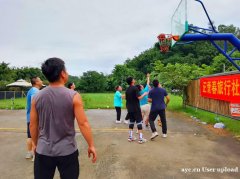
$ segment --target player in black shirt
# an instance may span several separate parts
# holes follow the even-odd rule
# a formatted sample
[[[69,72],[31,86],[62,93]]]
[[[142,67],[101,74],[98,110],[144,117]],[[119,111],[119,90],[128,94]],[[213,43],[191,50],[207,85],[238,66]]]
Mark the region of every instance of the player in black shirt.
[[[128,77],[127,80],[127,84],[128,82],[129,86],[126,91],[126,105],[128,112],[130,120],[129,125],[129,136],[128,141],[130,142],[135,140],[133,136],[133,132],[134,124],[136,121],[139,135],[139,141],[137,141],[141,144],[147,141],[143,138],[142,129],[142,118],[140,106],[139,101],[141,99],[146,95],[149,93],[144,93],[144,94],[140,96],[138,88],[135,85],[135,81],[132,77]]]

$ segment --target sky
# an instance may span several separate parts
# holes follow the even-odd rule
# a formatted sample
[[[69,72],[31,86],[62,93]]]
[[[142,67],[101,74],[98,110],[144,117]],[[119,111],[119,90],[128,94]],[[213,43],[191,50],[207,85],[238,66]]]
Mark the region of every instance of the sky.
[[[69,74],[76,76],[80,76],[83,72],[94,70],[106,74],[110,74],[116,64],[123,64],[126,59],[131,58],[152,47],[157,40],[157,36],[161,33],[171,33],[171,18],[180,0],[0,0],[0,62],[10,63],[11,67],[40,67],[42,62],[48,58],[53,57],[58,57],[64,60]],[[239,8],[240,4],[240,0],[203,0],[204,4],[216,26],[220,24],[240,26]],[[202,8],[199,3],[192,0],[188,0],[188,22],[203,27],[207,27],[208,22]]]

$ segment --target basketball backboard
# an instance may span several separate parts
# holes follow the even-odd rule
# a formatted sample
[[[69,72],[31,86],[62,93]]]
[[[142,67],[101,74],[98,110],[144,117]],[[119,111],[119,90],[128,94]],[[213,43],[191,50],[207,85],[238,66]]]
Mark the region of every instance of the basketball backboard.
[[[187,0],[181,0],[176,9],[171,19],[171,33],[173,37],[172,43],[171,47],[172,46],[178,41],[175,40],[180,40],[183,35],[188,32],[188,28],[187,13]]]

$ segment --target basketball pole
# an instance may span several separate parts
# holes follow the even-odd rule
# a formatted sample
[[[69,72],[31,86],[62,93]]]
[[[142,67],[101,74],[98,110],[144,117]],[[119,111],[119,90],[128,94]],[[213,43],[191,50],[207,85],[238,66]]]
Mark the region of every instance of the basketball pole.
[[[233,64],[240,72],[240,65],[239,65],[235,62],[240,60],[240,58],[234,58],[230,56],[237,50],[240,51],[240,41],[234,34],[230,33],[218,33],[214,27],[206,9],[202,1],[200,0],[194,0],[198,2],[202,5],[202,6],[208,19],[210,24],[211,24],[212,29],[208,29],[195,26],[189,26],[189,30],[190,30],[196,33],[194,34],[185,34],[181,37],[180,42],[180,43],[177,42],[178,45],[179,43],[180,45],[182,40],[183,41],[186,43],[190,43],[196,41],[210,41],[215,48],[223,55],[227,58],[229,62]],[[230,42],[234,47],[229,53],[228,50],[227,42]],[[214,41],[224,41],[224,48],[222,48]],[[204,30],[212,32],[210,33],[204,33],[201,31],[199,30]]]

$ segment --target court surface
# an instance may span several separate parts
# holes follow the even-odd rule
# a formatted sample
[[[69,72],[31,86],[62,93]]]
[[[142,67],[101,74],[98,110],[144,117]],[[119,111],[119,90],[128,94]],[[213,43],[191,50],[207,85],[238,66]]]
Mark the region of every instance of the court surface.
[[[190,118],[182,114],[170,112],[167,113],[168,127],[168,138],[157,137],[154,141],[149,141],[144,144],[139,144],[135,142],[130,143],[126,140],[128,136],[126,124],[115,124],[115,110],[102,110],[87,110],[86,113],[91,124],[98,156],[98,160],[96,164],[92,164],[87,157],[87,145],[80,133],[78,132],[76,137],[80,154],[80,178],[87,179],[129,179],[176,178],[240,178],[240,142],[232,136],[224,132],[220,135],[208,129],[206,125],[200,124],[194,121]],[[26,138],[25,125],[25,110],[14,111],[0,110],[0,179],[33,179],[33,163],[29,160],[25,160],[25,142]],[[146,128],[143,133],[148,140],[152,133]],[[54,178],[60,178],[57,171]],[[122,118],[126,116],[126,111],[123,111]],[[159,126],[157,131],[161,133]]]

